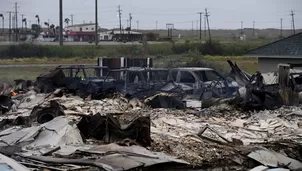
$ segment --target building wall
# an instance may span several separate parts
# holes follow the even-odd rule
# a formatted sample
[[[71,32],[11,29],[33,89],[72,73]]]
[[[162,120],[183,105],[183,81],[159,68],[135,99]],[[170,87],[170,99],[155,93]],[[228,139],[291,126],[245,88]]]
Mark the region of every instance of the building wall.
[[[300,59],[296,59],[274,58],[258,58],[258,70],[263,73],[268,72],[277,71],[278,69],[278,64],[285,63],[301,63],[302,65],[302,58]],[[301,69],[302,69],[302,68],[298,68]]]
[[[66,29],[70,31],[77,32],[81,32],[79,31],[86,32],[90,32],[95,31],[95,25],[84,25],[82,26],[68,26]]]
[[[112,34],[104,33],[100,33],[99,36],[100,36],[100,40],[109,41],[111,41],[113,37]]]

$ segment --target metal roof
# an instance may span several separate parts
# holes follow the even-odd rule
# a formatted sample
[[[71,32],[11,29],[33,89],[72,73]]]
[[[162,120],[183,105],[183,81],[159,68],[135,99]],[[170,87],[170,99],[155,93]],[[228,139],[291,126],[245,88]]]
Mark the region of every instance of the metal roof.
[[[302,57],[302,32],[301,32],[294,35],[281,39],[263,46],[252,50],[247,52],[244,56],[260,57],[273,58],[298,58]]]

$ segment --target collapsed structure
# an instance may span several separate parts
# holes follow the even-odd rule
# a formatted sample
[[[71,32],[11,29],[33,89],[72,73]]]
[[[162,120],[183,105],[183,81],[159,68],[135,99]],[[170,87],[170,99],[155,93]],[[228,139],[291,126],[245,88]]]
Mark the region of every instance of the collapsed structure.
[[[170,70],[157,68],[132,67],[117,69],[112,69],[102,66],[60,66],[48,74],[39,76],[35,83],[19,80],[15,87],[7,86],[1,90],[2,94],[0,101],[2,113],[0,124],[0,151],[4,156],[0,156],[1,160],[12,168],[18,167],[27,170],[34,168],[42,168],[50,170],[93,170],[97,169],[114,171],[135,169],[150,170],[183,170],[202,169],[209,170],[213,169],[228,170],[268,170],[274,168],[286,170],[297,170],[302,169],[301,140],[302,121],[301,108],[284,106],[288,99],[294,98],[298,88],[287,83],[294,81],[298,83],[297,77],[288,70],[289,66],[281,66],[278,83],[272,84],[266,84],[264,74],[259,73],[253,76],[243,71],[229,60],[232,70],[231,74],[236,82],[223,77],[212,69],[206,68],[178,68]],[[285,96],[289,94],[294,96]]]

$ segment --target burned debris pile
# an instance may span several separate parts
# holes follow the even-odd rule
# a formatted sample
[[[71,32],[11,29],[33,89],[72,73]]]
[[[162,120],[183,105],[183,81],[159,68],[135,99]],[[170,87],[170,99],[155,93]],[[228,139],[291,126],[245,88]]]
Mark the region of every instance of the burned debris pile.
[[[137,169],[148,170],[265,170],[273,169],[288,170],[297,170],[302,169],[302,151],[301,147],[302,127],[302,109],[298,106],[288,105],[299,91],[297,83],[294,87],[288,81],[298,83],[297,77],[292,76],[284,67],[280,73],[289,73],[280,76],[278,83],[267,83],[265,74],[250,75],[242,70],[235,64],[229,61],[232,69],[231,76],[235,81],[227,79],[212,69],[206,68],[179,68],[170,70],[149,68],[124,68],[111,71],[107,67],[71,66],[58,67],[49,74],[39,76],[35,82],[17,80],[15,86],[2,85],[0,100],[1,117],[0,126],[0,159],[8,166],[12,168],[21,168],[25,170],[104,170],[113,171]]]

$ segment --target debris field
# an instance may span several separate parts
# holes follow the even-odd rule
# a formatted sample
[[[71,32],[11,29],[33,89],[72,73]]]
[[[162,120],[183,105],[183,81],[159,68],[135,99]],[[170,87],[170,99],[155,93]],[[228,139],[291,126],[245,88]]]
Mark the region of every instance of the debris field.
[[[71,84],[65,85],[47,86],[47,79],[40,77],[38,83],[28,82],[22,82],[10,89],[2,88],[0,98],[1,119],[0,124],[0,158],[1,162],[0,167],[9,167],[17,171],[25,170],[98,170],[117,171],[138,169],[143,170],[249,170],[260,171],[277,169],[282,170],[302,170],[302,108],[298,106],[283,105],[269,109],[265,107],[260,109],[251,105],[248,110],[240,105],[234,105],[234,101],[239,100],[235,97],[224,97],[225,101],[221,100],[213,102],[208,108],[182,106],[178,105],[185,99],[182,91],[173,91],[177,89],[185,90],[174,84],[169,92],[157,91],[144,97],[128,94],[119,90],[108,90],[96,93],[86,92],[82,89],[73,89]],[[40,88],[43,83],[43,92]]]

